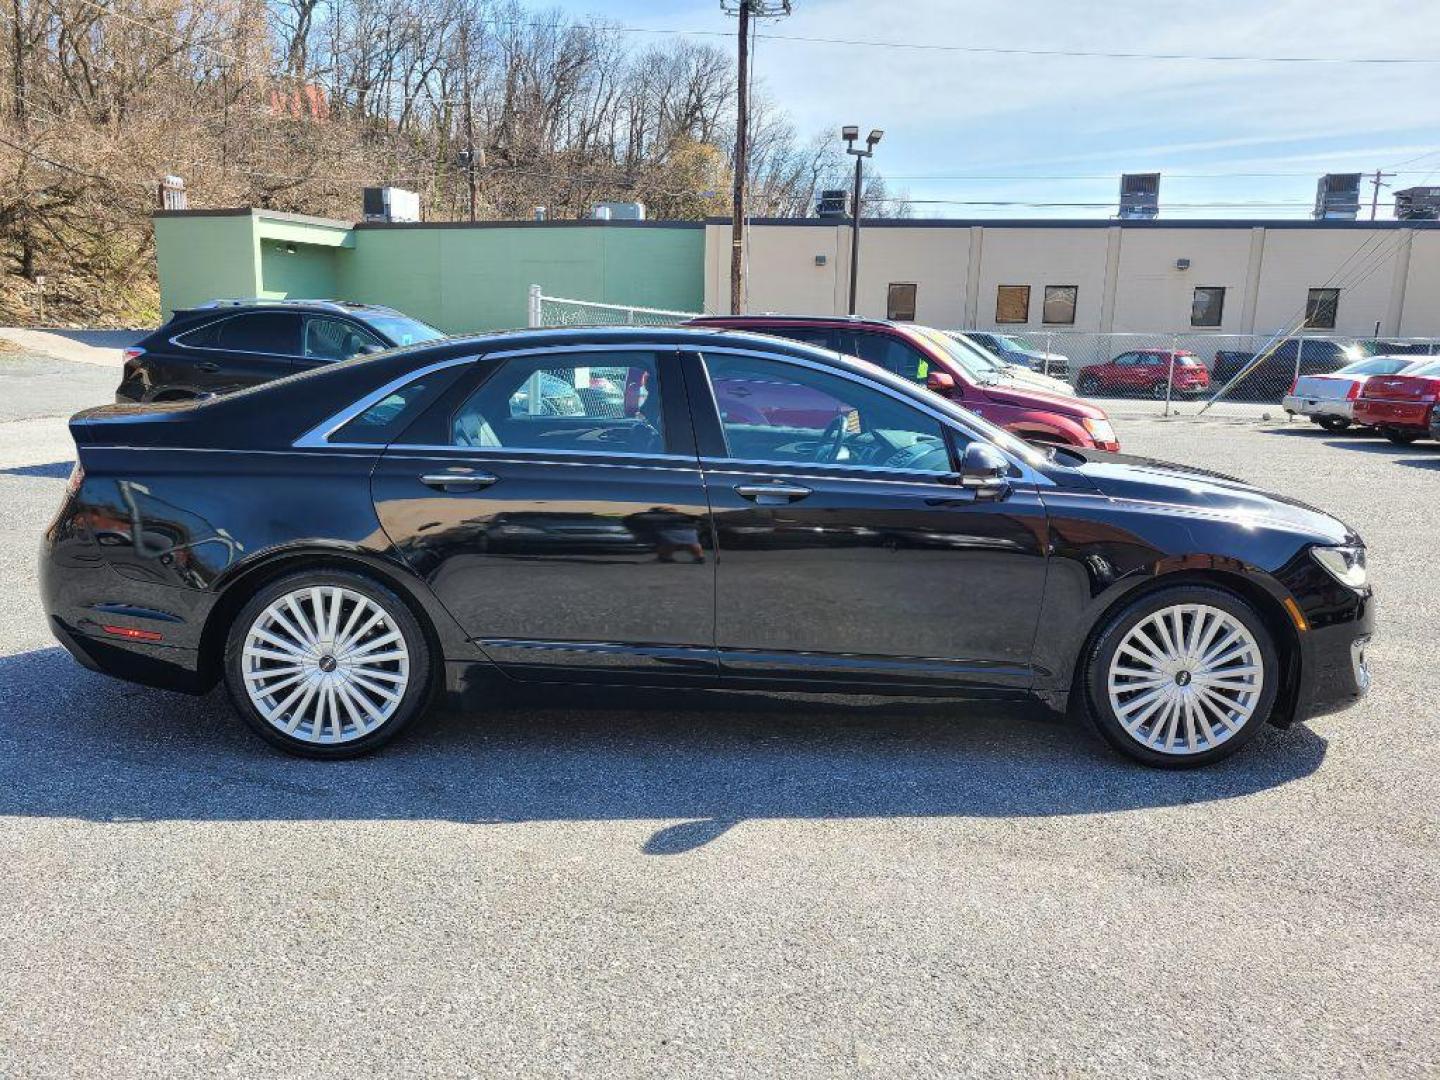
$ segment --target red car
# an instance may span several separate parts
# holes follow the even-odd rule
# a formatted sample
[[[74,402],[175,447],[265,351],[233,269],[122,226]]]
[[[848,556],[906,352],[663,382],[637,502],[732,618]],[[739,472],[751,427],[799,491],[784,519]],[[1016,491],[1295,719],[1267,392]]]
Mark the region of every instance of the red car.
[[[1165,399],[1173,359],[1174,382],[1171,396],[1197,395],[1210,387],[1209,375],[1201,360],[1193,353],[1184,350],[1150,349],[1136,349],[1120,354],[1108,362],[1082,368],[1077,381],[1077,390],[1085,394],[1110,393],[1145,394],[1158,399]]]
[[[1431,415],[1440,396],[1440,360],[1415,368],[1406,375],[1374,376],[1366,380],[1353,410],[1354,423],[1374,427],[1394,443],[1405,445],[1429,434]]]
[[[972,362],[946,334],[926,327],[875,320],[830,316],[707,316],[692,320],[691,325],[752,331],[796,340],[856,357],[928,387],[987,420],[1033,442],[1047,442],[1118,452],[1120,443],[1105,412],[1097,406],[1069,397],[1008,383],[991,373],[976,371]],[[722,387],[716,392],[730,397]]]

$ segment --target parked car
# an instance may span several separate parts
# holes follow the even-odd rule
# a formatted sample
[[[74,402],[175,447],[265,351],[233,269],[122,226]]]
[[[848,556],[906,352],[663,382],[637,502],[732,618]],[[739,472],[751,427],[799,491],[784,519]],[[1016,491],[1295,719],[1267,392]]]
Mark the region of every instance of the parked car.
[[[1027,366],[1008,361],[995,352],[976,341],[972,335],[958,331],[945,331],[946,335],[959,346],[959,350],[951,350],[958,356],[967,357],[973,360],[977,376],[986,377],[997,377],[1002,380],[1064,396],[1075,396],[1074,388],[1064,380],[1040,373]]]
[[[1440,400],[1440,360],[1433,360],[1408,370],[1403,375],[1375,376],[1366,381],[1354,405],[1353,418],[1356,423],[1374,427],[1394,443],[1405,445],[1429,435],[1434,407]]]
[[[974,355],[943,332],[914,324],[831,316],[704,316],[687,325],[743,329],[779,336],[855,356],[910,381],[922,384],[1001,427],[1032,441],[1116,450],[1120,447],[1112,424],[1101,408],[1074,398],[984,377],[974,371]]]
[[[1333,517],[1211,472],[1087,449],[1040,450],[920,385],[853,358],[774,337],[708,330],[638,327],[540,331],[448,340],[325,366],[235,394],[173,405],[105,405],[70,420],[78,460],[41,548],[41,591],[52,632],[82,664],[137,683],[201,693],[223,679],[236,708],[258,735],[291,752],[334,759],[377,749],[410,724],[438,694],[490,702],[496,680],[1027,699],[1088,714],[1112,746],[1151,766],[1196,766],[1228,756],[1269,722],[1283,725],[1348,706],[1366,691],[1373,608],[1361,538]],[[576,386],[594,365],[654,391],[620,416],[540,414],[515,405],[515,394],[539,370]],[[837,416],[768,416],[788,385],[844,404]],[[755,415],[727,419],[712,386],[746,385]]]
[[[1199,395],[1210,388],[1210,380],[1206,368],[1194,353],[1183,350],[1153,349],[1137,349],[1122,353],[1105,363],[1086,366],[1081,369],[1076,384],[1081,394],[1142,394],[1156,399],[1177,398]]]
[[[1317,338],[1288,338],[1277,345],[1227,392],[1231,397],[1278,402],[1297,377],[1316,374],[1329,374],[1367,355],[1358,345]],[[1211,374],[1216,385],[1223,387],[1249,366],[1258,354],[1254,351],[1232,350],[1217,350]]]
[[[1045,351],[1021,341],[1011,336],[993,332],[967,332],[968,336],[976,343],[992,351],[1009,362],[1028,367],[1034,371],[1062,378],[1068,377],[1071,369],[1070,359],[1062,354]]]
[[[338,301],[275,301],[257,300],[217,300],[175,312],[167,323],[125,351],[122,378],[116,394],[116,402],[176,401],[227,393],[312,367],[398,346],[417,344],[441,338],[443,332],[390,308]]]
[[[1347,365],[1331,375],[1310,375],[1299,378],[1281,402],[1286,413],[1308,417],[1327,430],[1337,432],[1350,428],[1354,422],[1354,405],[1369,377],[1405,374],[1428,363],[1426,359],[1408,355],[1396,356],[1381,355],[1359,360]]]

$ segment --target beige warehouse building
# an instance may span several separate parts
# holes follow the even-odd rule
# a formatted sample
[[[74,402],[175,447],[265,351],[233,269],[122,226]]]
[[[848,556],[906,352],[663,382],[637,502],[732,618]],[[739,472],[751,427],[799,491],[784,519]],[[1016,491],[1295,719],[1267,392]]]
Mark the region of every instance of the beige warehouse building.
[[[872,317],[905,317],[942,327],[1025,332],[1266,334],[1299,323],[1309,311],[1311,326],[1345,336],[1440,336],[1440,223],[1325,221],[1006,221],[886,220],[862,224],[856,313]],[[748,311],[835,314],[848,310],[851,235],[848,223],[816,219],[753,220],[748,229]],[[706,227],[705,309],[729,311],[730,225],[711,220]]]

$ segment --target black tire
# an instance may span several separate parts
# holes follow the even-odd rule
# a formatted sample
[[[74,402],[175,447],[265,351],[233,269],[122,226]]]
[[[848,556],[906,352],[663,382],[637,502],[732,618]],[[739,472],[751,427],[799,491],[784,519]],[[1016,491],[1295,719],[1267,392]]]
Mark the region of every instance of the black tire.
[[[254,732],[271,744],[291,754],[311,758],[333,760],[358,757],[381,748],[408,727],[429,706],[435,681],[433,656],[426,634],[409,606],[390,589],[370,577],[350,571],[317,569],[301,571],[275,580],[258,591],[237,615],[228,632],[224,657],[224,678],[234,706]],[[337,586],[358,594],[383,611],[403,639],[409,658],[408,681],[393,712],[374,729],[349,741],[328,744],[312,742],[283,732],[264,717],[245,689],[242,660],[246,637],[257,617],[277,599],[300,588]]]
[[[1166,397],[1166,382],[1156,382],[1151,388],[1151,395],[1154,400],[1164,400]]]
[[[1082,376],[1078,381],[1076,385],[1077,392],[1083,395],[1089,396],[1093,396],[1098,392],[1099,386],[1098,381],[1092,376]]]
[[[1398,429],[1389,428],[1381,430],[1384,437],[1395,445],[1406,446],[1413,444],[1421,437],[1419,433]]]
[[[1246,600],[1222,588],[1199,585],[1178,585],[1150,591],[1114,613],[1084,655],[1079,687],[1088,715],[1100,735],[1116,750],[1148,766],[1169,769],[1187,769],[1211,764],[1234,754],[1256,736],[1269,718],[1283,675],[1279,655],[1265,622]],[[1179,604],[1203,604],[1229,614],[1249,631],[1258,646],[1263,666],[1263,683],[1253,711],[1240,729],[1211,749],[1182,755],[1166,753],[1145,747],[1125,730],[1110,702],[1106,681],[1112,660],[1128,632],[1157,611]]]
[[[1342,433],[1350,429],[1351,425],[1351,421],[1342,417],[1316,417],[1315,422],[1325,430],[1332,433]]]

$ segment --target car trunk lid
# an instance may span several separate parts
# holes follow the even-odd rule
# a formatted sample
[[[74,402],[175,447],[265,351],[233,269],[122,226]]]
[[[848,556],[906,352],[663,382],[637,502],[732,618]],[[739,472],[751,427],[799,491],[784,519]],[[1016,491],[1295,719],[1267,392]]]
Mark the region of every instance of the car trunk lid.
[[[1364,397],[1381,400],[1411,402],[1427,402],[1435,400],[1440,389],[1440,378],[1413,376],[1376,376],[1367,381],[1364,390]]]

